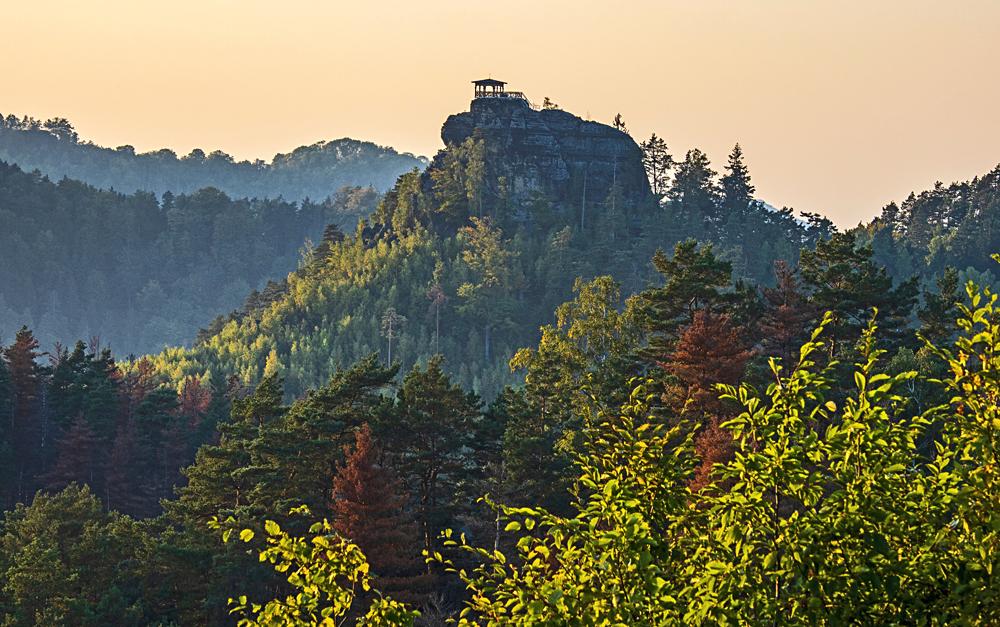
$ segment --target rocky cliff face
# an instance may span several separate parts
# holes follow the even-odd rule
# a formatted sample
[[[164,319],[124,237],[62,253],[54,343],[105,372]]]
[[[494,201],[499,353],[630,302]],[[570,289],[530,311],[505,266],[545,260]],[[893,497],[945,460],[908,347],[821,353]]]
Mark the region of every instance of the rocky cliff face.
[[[651,202],[652,197],[641,161],[641,149],[629,135],[607,125],[585,120],[562,110],[535,110],[524,101],[511,98],[477,98],[471,102],[470,111],[451,115],[442,126],[442,138],[447,145],[458,145],[475,134],[485,140],[488,164],[492,176],[506,176],[510,200],[515,205],[524,206],[531,197],[541,193],[556,203],[569,207],[585,203],[589,206],[604,203],[615,181],[620,187],[624,205],[635,209]]]

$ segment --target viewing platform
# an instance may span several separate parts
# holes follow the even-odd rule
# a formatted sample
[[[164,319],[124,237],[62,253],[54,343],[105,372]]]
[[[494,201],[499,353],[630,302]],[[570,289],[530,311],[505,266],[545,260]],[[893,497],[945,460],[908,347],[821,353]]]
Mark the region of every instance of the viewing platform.
[[[507,99],[523,102],[532,108],[537,108],[531,103],[523,92],[517,91],[505,91],[506,82],[489,78],[474,81],[474,99],[488,98]]]

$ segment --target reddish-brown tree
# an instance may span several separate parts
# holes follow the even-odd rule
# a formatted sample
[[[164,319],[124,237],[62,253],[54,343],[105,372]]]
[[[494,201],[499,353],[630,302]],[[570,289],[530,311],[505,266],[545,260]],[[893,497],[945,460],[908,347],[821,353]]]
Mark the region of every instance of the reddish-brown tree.
[[[759,323],[762,350],[765,355],[780,358],[786,369],[792,367],[798,356],[798,350],[807,338],[812,323],[816,317],[816,310],[802,291],[795,271],[782,260],[777,260],[773,266],[777,285],[772,288],[764,288],[765,311]]]
[[[155,506],[156,497],[147,482],[142,481],[137,457],[139,453],[138,437],[135,422],[130,419],[119,424],[109,458],[105,496],[105,507],[134,516],[152,515],[156,513],[151,504]]]
[[[691,487],[699,489],[709,482],[709,475],[714,464],[729,459],[732,454],[732,438],[720,425],[727,416],[715,386],[720,383],[737,384],[744,375],[747,362],[753,355],[738,329],[734,327],[729,316],[701,310],[695,313],[692,323],[683,330],[667,362],[660,364],[671,377],[664,396],[667,404],[681,416],[690,420],[698,427],[695,443],[701,462]]]
[[[57,455],[53,466],[43,477],[45,487],[53,491],[60,490],[72,482],[89,485],[94,493],[101,494],[103,489],[103,470],[97,462],[99,442],[92,429],[81,413],[73,421],[71,425],[59,439],[56,446]]]
[[[212,399],[211,390],[203,385],[200,379],[190,375],[183,381],[178,398],[178,410],[179,414],[189,419],[189,425],[192,429],[197,427],[207,411]]]
[[[13,476],[8,484],[7,507],[17,501],[28,502],[35,489],[33,481],[40,467],[41,460],[39,456],[43,434],[39,420],[39,401],[41,394],[41,371],[36,360],[43,354],[38,352],[39,343],[27,327],[22,327],[16,334],[14,343],[3,350],[7,363],[12,391],[11,415],[5,418],[9,420],[10,439],[14,453]]]
[[[334,526],[337,531],[357,544],[368,558],[374,573],[379,581],[379,589],[405,601],[417,604],[422,600],[428,584],[419,555],[421,545],[418,531],[412,517],[406,511],[407,498],[401,493],[401,484],[379,461],[378,450],[368,425],[364,425],[356,431],[354,446],[345,446],[345,459],[333,481],[333,500]]]

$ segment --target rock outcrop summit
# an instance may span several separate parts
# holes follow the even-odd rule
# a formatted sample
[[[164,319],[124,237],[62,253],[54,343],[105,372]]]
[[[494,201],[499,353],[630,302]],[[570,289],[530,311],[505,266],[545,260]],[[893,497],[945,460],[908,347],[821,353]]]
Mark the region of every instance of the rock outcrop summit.
[[[613,185],[618,184],[623,204],[638,208],[653,200],[642,162],[641,149],[628,134],[605,124],[586,120],[560,109],[536,109],[520,94],[495,96],[478,91],[468,111],[449,116],[442,128],[441,136],[447,146],[457,145],[474,136],[484,140],[491,175],[506,177],[510,201],[523,207],[534,195],[541,194],[557,204],[574,206],[584,202],[588,205],[603,203],[609,195]]]

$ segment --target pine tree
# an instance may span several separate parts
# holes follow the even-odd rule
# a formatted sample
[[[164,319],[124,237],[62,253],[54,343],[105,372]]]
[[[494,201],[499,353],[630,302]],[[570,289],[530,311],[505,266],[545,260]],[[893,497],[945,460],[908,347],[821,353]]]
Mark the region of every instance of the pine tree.
[[[104,469],[99,457],[100,440],[94,433],[88,421],[81,412],[56,442],[56,456],[54,465],[41,479],[49,491],[58,491],[73,482],[89,486],[92,491],[98,494],[104,493]]]
[[[1,349],[0,351],[0,510],[6,509],[11,503],[11,496],[15,474],[15,464],[12,438],[13,438],[11,419],[13,404],[13,389],[9,370]]]
[[[764,306],[764,313],[758,325],[762,350],[765,356],[780,358],[786,369],[792,367],[797,359],[799,348],[807,338],[818,313],[810,303],[802,290],[795,272],[784,261],[780,260],[774,263],[774,271],[776,286],[772,288],[763,288]]]
[[[150,501],[156,501],[154,491],[148,482],[142,481],[142,468],[139,458],[139,440],[134,421],[129,419],[122,422],[119,426],[109,454],[105,489],[103,501],[107,509],[138,517],[148,513]]]
[[[629,132],[624,121],[623,117],[620,113],[616,113],[612,123],[613,128],[627,134]]]
[[[473,217],[472,226],[464,227],[460,231],[465,244],[462,254],[462,260],[475,277],[475,281],[462,284],[457,293],[463,300],[460,310],[473,316],[481,322],[483,335],[484,361],[488,363],[492,357],[492,335],[495,328],[509,326],[513,305],[510,298],[510,292],[519,282],[519,277],[514,266],[515,256],[503,239],[503,232],[488,219],[481,219]]]
[[[954,267],[947,267],[944,272],[936,281],[937,291],[925,290],[923,294],[923,306],[917,311],[917,316],[921,324],[920,332],[923,337],[935,344],[942,345],[958,330],[956,323],[958,316],[958,309],[957,304],[960,300],[958,274]]]
[[[664,140],[653,133],[648,140],[639,144],[643,154],[642,161],[652,191],[658,202],[662,199],[667,191],[669,174],[675,163]]]
[[[380,455],[369,426],[366,422],[356,431],[353,446],[344,445],[344,463],[338,464],[333,483],[333,500],[331,508],[334,518],[334,527],[338,532],[358,545],[368,558],[381,591],[390,593],[394,598],[413,603],[419,600],[423,565],[419,555],[419,533],[411,517],[406,512],[407,498],[401,491],[401,483],[379,461]]]
[[[699,429],[695,442],[701,463],[696,471],[693,487],[699,488],[709,483],[712,465],[730,459],[732,452],[732,436],[720,426],[728,416],[719,397],[718,384],[735,385],[742,380],[748,361],[753,355],[741,334],[732,324],[729,316],[701,310],[695,313],[692,323],[683,330],[671,354],[661,367],[672,377],[666,388],[665,401],[680,417],[692,420]]]
[[[39,401],[41,393],[43,372],[36,360],[42,355],[38,351],[39,344],[29,329],[25,326],[18,331],[13,344],[4,349],[11,381],[12,395],[11,410],[9,416],[9,430],[13,451],[14,470],[10,500],[27,502],[35,490],[34,477],[40,468],[39,453],[43,436],[39,415]]]
[[[281,402],[283,393],[281,382],[275,376],[263,379],[253,393],[244,398],[234,400],[230,420],[219,424],[219,443],[214,445],[204,445],[198,450],[194,464],[183,471],[189,483],[177,490],[177,500],[166,503],[170,519],[184,523],[188,527],[203,527],[213,515],[244,515],[251,504],[251,493],[254,486],[252,479],[245,471],[251,461],[251,447],[262,429],[272,424],[285,410]]]
[[[871,246],[858,245],[852,233],[835,233],[827,240],[820,240],[814,250],[803,250],[800,259],[800,271],[804,282],[810,291],[810,300],[818,310],[832,312],[833,320],[829,328],[830,339],[829,354],[832,358],[852,346],[870,320],[873,308],[879,309],[879,325],[889,343],[897,345],[912,337],[909,321],[917,293],[916,278],[911,279],[895,286],[885,269],[873,262]]]
[[[317,516],[328,516],[330,482],[345,446],[352,437],[352,431],[366,422],[371,422],[390,403],[380,394],[394,379],[398,369],[381,367],[377,356],[373,354],[347,369],[338,369],[327,385],[312,391],[289,407],[279,419],[259,432],[249,447],[249,457],[242,475],[252,486],[247,496],[252,509],[285,519],[290,508],[305,505]]]
[[[648,335],[648,345],[643,354],[651,361],[662,360],[670,351],[678,329],[693,322],[696,312],[702,309],[714,309],[723,304],[731,302],[732,269],[730,264],[716,257],[710,244],[699,246],[695,239],[676,244],[673,257],[669,258],[659,249],[653,257],[654,268],[661,274],[664,280],[663,287],[646,290],[641,296],[644,322]]]
[[[383,337],[387,339],[387,365],[392,366],[392,341],[400,336],[402,328],[407,320],[406,317],[398,313],[394,307],[389,307],[383,314],[381,321],[381,328]]]
[[[705,224],[707,229],[704,235],[715,236],[721,224],[719,209],[719,192],[715,179],[717,173],[712,168],[707,155],[698,149],[688,151],[683,161],[677,164],[673,181],[667,195],[671,207],[679,219],[691,225]]]
[[[379,425],[379,432],[391,454],[398,473],[417,502],[417,510],[424,548],[431,549],[439,531],[448,523],[449,499],[455,492],[454,487],[463,468],[462,450],[469,432],[471,422],[477,413],[478,400],[469,396],[458,386],[452,383],[442,369],[442,359],[435,357],[428,362],[425,370],[416,365],[403,379],[395,409],[390,417]]]

